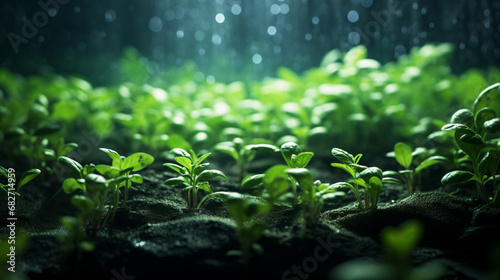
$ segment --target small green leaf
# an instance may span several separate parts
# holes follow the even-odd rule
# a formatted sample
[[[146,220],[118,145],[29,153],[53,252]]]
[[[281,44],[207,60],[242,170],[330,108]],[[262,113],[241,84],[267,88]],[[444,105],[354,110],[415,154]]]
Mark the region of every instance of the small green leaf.
[[[500,83],[496,83],[488,87],[482,91],[476,99],[474,103],[474,114],[475,114],[481,109],[490,105],[491,103],[495,98],[500,88]]]
[[[204,181],[213,179],[217,177],[224,178],[222,179],[227,179],[223,172],[222,172],[218,170],[203,170],[199,175],[198,180],[200,181]]]
[[[310,152],[304,152],[300,153],[294,157],[292,157],[293,166],[291,167],[296,168],[305,168],[311,159],[314,155],[314,153]]]
[[[63,185],[62,187],[64,192],[67,194],[69,194],[79,189],[83,190],[85,192],[86,190],[85,185],[78,182],[76,179],[72,178],[67,178],[69,179],[64,180]]]
[[[203,162],[203,160],[205,160],[209,155],[210,157],[211,153],[206,153],[208,154],[205,154],[198,158],[196,162],[195,161],[195,166],[197,166]]]
[[[450,172],[446,174],[442,177],[441,182],[444,185],[449,185],[458,184],[477,179],[474,174],[468,171],[455,170]]]
[[[122,159],[120,155],[115,151],[110,149],[104,148],[102,148],[98,149],[106,153],[112,160],[112,166],[119,168],[121,168],[122,163]]]
[[[192,162],[189,158],[185,157],[175,157],[175,159],[179,164],[183,166],[191,173],[192,171]]]
[[[17,192],[19,192],[20,188],[24,185],[32,180],[36,177],[41,173],[41,170],[37,169],[30,169],[23,174],[18,184],[17,188]]]
[[[146,153],[139,152],[131,155],[124,159],[122,163],[121,169],[124,170],[130,168],[134,168],[130,171],[135,172],[142,170],[154,162],[154,157]]]
[[[71,177],[76,179],[81,178],[82,178],[82,174],[81,173],[83,168],[80,163],[79,163],[72,159],[64,156],[62,156],[58,158],[58,163],[68,172]]]
[[[311,173],[308,169],[304,168],[293,168],[285,170],[285,172],[295,178],[299,184],[300,187],[304,190],[308,191],[312,191],[313,189],[313,178]]]
[[[198,188],[205,191],[209,193],[212,193],[212,191],[208,182],[202,182],[197,185]]]
[[[33,134],[36,136],[48,136],[54,134],[58,132],[62,129],[61,125],[57,124],[48,124],[36,129]]]
[[[366,169],[359,173],[359,177],[368,183],[371,179],[372,177],[376,177],[380,179],[384,178],[383,177],[383,173],[381,169],[377,167],[370,167]]]
[[[412,150],[407,144],[400,142],[399,142],[395,144],[394,149],[395,155],[397,162],[401,165],[406,169],[410,169],[409,168],[412,162]]]
[[[486,107],[481,109],[480,109],[476,116],[475,121],[476,127],[479,128],[478,134],[479,133],[483,134],[481,133],[484,131],[485,127],[485,122],[496,118],[497,117],[496,113],[493,109]]]
[[[192,162],[192,157],[190,153],[189,153],[185,150],[181,148],[175,148],[171,150],[171,153],[178,156],[187,158],[191,160]]]
[[[289,142],[282,144],[280,148],[282,154],[288,166],[292,167],[293,162],[292,161],[292,155],[297,155],[302,152],[302,151],[299,145],[293,142]]]
[[[477,134],[472,134],[466,133],[459,137],[459,140],[466,143],[479,146],[484,145],[484,142],[482,140],[481,136],[480,136]]]
[[[485,122],[484,123],[484,127],[486,132],[492,134],[497,132],[500,131],[500,118],[494,118]]]
[[[382,180],[383,183],[401,184],[404,184],[401,181],[395,178],[389,177],[383,177]]]
[[[381,232],[381,240],[385,247],[389,249],[398,259],[406,259],[410,257],[413,251],[417,246],[423,235],[423,226],[421,222],[417,220],[410,220],[405,222],[396,228],[391,226],[384,228]]]
[[[450,123],[454,123],[463,124],[469,127],[469,128],[473,128],[474,120],[474,116],[472,112],[470,110],[466,109],[461,109],[457,111],[456,111],[451,118]]]
[[[481,179],[488,171],[492,175],[496,175],[498,170],[500,158],[500,152],[497,150],[489,150],[483,157],[480,161],[478,165],[478,166],[479,171]]]
[[[90,199],[85,196],[79,195],[74,195],[71,199],[71,203],[79,210],[85,213],[87,213],[95,209],[95,203]]]
[[[469,127],[463,124],[457,123],[449,123],[451,124],[447,124],[442,127],[441,130],[446,131],[450,131],[460,129],[465,129],[470,130]]]
[[[277,147],[273,145],[267,144],[254,144],[252,145],[248,145],[244,147],[247,149],[252,150],[260,152],[277,152],[281,150]]]
[[[264,174],[256,174],[258,175],[253,175],[248,177],[244,179],[241,185],[242,189],[251,189],[255,188],[259,186],[263,183]]]
[[[332,166],[343,170],[347,172],[354,178],[356,177],[356,169],[353,167],[347,164],[337,163],[331,163]]]
[[[143,182],[143,177],[139,174],[133,174],[129,176],[130,181],[131,181],[138,184],[142,184]]]
[[[445,163],[449,161],[446,157],[440,156],[433,156],[426,159],[419,164],[415,170],[416,173],[418,173],[423,170],[429,167],[439,163]]]
[[[103,192],[106,188],[107,187],[107,183],[106,179],[102,176],[97,174],[88,174],[85,178],[85,183],[87,191],[91,193],[99,193]]]
[[[2,166],[0,166],[0,176],[4,176],[4,177],[8,178],[8,173],[9,173],[7,169]]]
[[[332,155],[338,160],[343,163],[347,165],[354,163],[357,163],[354,157],[349,153],[341,149],[337,148],[333,148],[331,151]],[[361,155],[358,156],[361,157]]]
[[[186,173],[186,169],[183,167],[179,165],[172,163],[166,163],[162,165],[170,168],[180,174],[184,174]]]
[[[234,147],[229,146],[217,145],[215,149],[218,151],[225,153],[231,156],[233,159],[237,161],[239,159],[239,155],[237,151],[236,151]]]
[[[105,165],[98,165],[94,167],[97,171],[107,178],[115,178],[119,176],[121,170],[118,168],[113,166]]]
[[[167,185],[171,186],[188,185],[188,182],[183,178],[185,177],[180,176],[178,177],[172,178],[165,181],[164,183]]]

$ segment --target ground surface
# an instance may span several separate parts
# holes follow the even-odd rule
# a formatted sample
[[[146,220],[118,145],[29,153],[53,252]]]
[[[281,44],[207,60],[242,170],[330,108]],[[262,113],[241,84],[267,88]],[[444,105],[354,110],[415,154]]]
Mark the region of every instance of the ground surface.
[[[56,237],[64,232],[58,219],[63,215],[76,215],[69,201],[69,196],[57,191],[61,184],[39,183],[26,187],[18,201],[18,230],[30,236],[29,247],[18,259],[19,269],[30,279],[137,279],[244,279],[244,269],[237,256],[227,255],[228,251],[240,249],[234,223],[228,214],[223,201],[215,198],[207,200],[198,213],[185,210],[185,198],[180,188],[167,187],[162,182],[173,175],[157,164],[142,173],[145,180],[142,186],[131,189],[128,211],[120,211],[113,224],[107,227],[98,235],[88,235],[97,248],[91,253],[83,253],[77,273],[77,261],[74,253],[64,258]],[[388,279],[383,272],[386,254],[379,238],[380,230],[389,225],[396,226],[409,219],[418,219],[423,223],[425,230],[424,237],[413,255],[413,267],[422,271],[434,272],[443,276],[436,279],[486,279],[492,271],[490,251],[500,240],[500,207],[488,207],[478,210],[481,205],[476,200],[438,190],[418,194],[405,198],[405,187],[385,184],[378,209],[362,212],[356,206],[352,193],[342,204],[326,205],[318,225],[303,232],[299,224],[300,210],[279,204],[272,210],[267,231],[258,243],[264,248],[263,256],[254,254],[250,263],[250,279]],[[215,191],[241,191],[231,176],[228,181],[213,181],[212,186]],[[342,270],[358,271],[361,266],[369,273],[369,278],[348,278]],[[313,172],[325,182],[339,175],[327,170],[313,168]]]

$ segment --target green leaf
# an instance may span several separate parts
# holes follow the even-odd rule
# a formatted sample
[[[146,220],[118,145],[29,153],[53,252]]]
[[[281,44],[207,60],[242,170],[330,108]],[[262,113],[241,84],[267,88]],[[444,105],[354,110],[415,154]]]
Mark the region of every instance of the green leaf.
[[[225,153],[231,156],[234,160],[238,161],[239,157],[239,155],[237,151],[236,151],[234,147],[219,145],[214,148],[218,151]]]
[[[84,190],[82,191],[86,192],[86,189],[84,184],[79,183],[76,179],[72,178],[67,178],[69,179],[64,180],[63,185],[62,187],[64,192],[67,194],[69,194],[79,189]]]
[[[294,157],[292,155],[292,160],[293,168],[302,168],[306,167],[309,162],[314,155],[314,153],[310,152],[304,152],[300,153]]]
[[[497,132],[500,131],[500,118],[494,118],[485,122],[484,123],[484,127],[486,132],[492,134]]]
[[[481,134],[484,132],[485,126],[485,122],[489,121],[496,118],[497,117],[496,112],[492,109],[487,107],[480,109],[476,116],[475,121],[476,127],[480,130],[477,132]]]
[[[98,149],[106,153],[112,160],[112,166],[119,168],[121,168],[122,163],[122,159],[120,155],[115,151],[110,149],[104,148],[102,148]]]
[[[62,156],[58,158],[58,163],[69,173],[70,177],[75,178],[75,179],[82,178],[82,173],[83,168],[80,163],[79,163],[72,159],[64,156]]]
[[[344,164],[348,165],[354,163],[358,163],[354,160],[356,159],[349,153],[341,149],[337,148],[333,148],[331,151],[332,155],[338,160]]]
[[[17,188],[17,192],[19,192],[20,188],[24,185],[32,180],[36,177],[41,173],[41,170],[37,169],[30,169],[23,174],[18,184]]]
[[[188,185],[188,182],[183,178],[185,177],[180,176],[178,177],[172,178],[165,181],[164,183],[167,185],[171,186]]]
[[[105,165],[98,165],[94,167],[97,171],[107,178],[115,178],[119,176],[121,170],[118,168],[113,166]]]
[[[314,186],[313,182],[313,178],[311,173],[308,169],[304,168],[292,168],[290,169],[286,169],[285,172],[295,178],[299,184],[302,190],[311,191],[313,191],[313,186]]]
[[[210,157],[211,153],[206,153],[208,154],[205,154],[198,158],[194,165],[197,166],[203,162],[203,160],[205,160],[209,155]]]
[[[73,150],[78,147],[78,144],[74,143],[67,143],[58,148],[57,153],[58,155],[63,156],[67,154]]]
[[[7,169],[2,166],[0,166],[0,176],[4,176],[4,177],[8,178],[8,169]]]
[[[416,173],[418,173],[427,168],[433,165],[440,163],[445,163],[449,161],[446,157],[440,156],[433,156],[426,159],[419,164],[415,170]]]
[[[444,185],[449,185],[458,184],[477,179],[474,174],[468,171],[455,170],[450,172],[446,174],[442,177],[441,182]]]
[[[192,171],[192,160],[191,162],[190,158],[184,157],[175,157],[175,160],[180,164],[185,167],[188,171],[190,174]]]
[[[222,172],[218,170],[204,170],[199,174],[198,179],[200,181],[204,181],[213,179],[217,177],[224,178],[222,179],[227,179],[223,172]]]
[[[106,189],[107,185],[106,179],[102,176],[97,174],[88,174],[85,178],[85,184],[88,191],[92,193],[100,193],[104,191]]]
[[[383,183],[401,184],[404,184],[401,181],[395,178],[389,177],[383,177],[382,180]]]
[[[366,169],[359,173],[359,177],[368,183],[371,179],[372,177],[376,177],[380,179],[382,179],[383,175],[383,173],[381,169],[377,167],[370,167]]]
[[[84,166],[82,172],[81,172],[83,176],[84,177],[89,174],[93,173],[95,169],[95,165],[93,164],[89,164]]]
[[[135,153],[129,156],[123,160],[121,168],[123,170],[130,168],[134,168],[130,171],[135,172],[142,170],[154,162],[154,157],[146,153],[138,152],[140,153]]]
[[[285,171],[290,168],[284,165],[275,165],[267,170],[264,174],[263,181],[263,185],[267,192],[268,192],[272,199],[276,199],[287,191],[292,185],[288,175]]]
[[[209,193],[212,193],[212,191],[208,182],[202,182],[197,185],[198,188],[205,191]]]
[[[181,148],[175,148],[171,150],[171,153],[178,156],[179,157],[184,157],[190,159],[192,162],[192,157],[190,153],[189,153],[185,150]]]
[[[248,177],[244,179],[241,185],[242,189],[251,189],[255,188],[259,186],[263,183],[264,174],[256,174],[258,175],[253,175]]]
[[[498,170],[500,158],[500,152],[497,150],[489,150],[483,157],[480,161],[478,167],[478,168],[480,175],[480,179],[490,171],[491,175],[496,175]]]
[[[331,163],[332,166],[343,170],[347,172],[354,178],[356,177],[356,169],[353,167],[349,165],[340,163]]]
[[[142,184],[143,182],[143,177],[139,174],[133,174],[129,176],[130,181],[131,181],[138,184]]]
[[[454,123],[463,124],[469,127],[469,128],[473,128],[474,122],[474,116],[472,112],[470,110],[466,109],[461,109],[457,111],[456,111],[451,118],[450,123]]]
[[[381,241],[387,249],[388,248],[399,260],[407,259],[411,256],[412,252],[417,246],[423,235],[423,226],[421,222],[417,220],[408,220],[396,228],[391,226],[385,227],[381,232]]]
[[[407,144],[400,142],[399,142],[395,144],[394,149],[395,155],[397,162],[401,165],[406,169],[410,169],[409,168],[412,162],[412,150]]]
[[[283,144],[282,144],[280,149],[283,156],[288,166],[293,167],[292,156],[293,154],[297,155],[302,152],[302,151],[299,145],[293,142],[287,142]]]
[[[442,127],[441,130],[446,131],[450,131],[460,129],[470,130],[469,127],[463,124],[457,123],[449,123],[451,124],[447,124]]]
[[[61,125],[57,124],[48,124],[36,129],[33,134],[33,135],[38,136],[48,136],[54,134],[58,132],[62,129]]]
[[[277,152],[281,150],[277,147],[273,145],[267,144],[252,144],[254,145],[249,145],[245,146],[245,148],[251,150],[261,152]]]
[[[488,87],[482,91],[476,99],[474,103],[474,110],[473,110],[475,115],[481,109],[490,105],[491,103],[496,97],[500,88],[500,83],[496,83]]]
[[[180,174],[184,174],[186,173],[186,169],[183,167],[179,165],[172,163],[166,163],[162,165],[170,168]]]
[[[94,202],[90,199],[85,196],[79,195],[74,195],[71,199],[71,203],[79,210],[85,213],[87,213],[95,209],[96,206]]]

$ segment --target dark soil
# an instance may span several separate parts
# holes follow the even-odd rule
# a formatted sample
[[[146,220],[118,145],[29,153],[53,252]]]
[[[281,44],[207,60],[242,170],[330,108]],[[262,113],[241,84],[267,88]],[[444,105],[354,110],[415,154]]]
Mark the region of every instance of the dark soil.
[[[29,236],[29,246],[18,258],[18,276],[22,273],[29,279],[107,279],[149,279],[245,279],[244,267],[237,256],[227,253],[240,249],[234,222],[229,216],[222,200],[214,198],[206,200],[200,211],[186,211],[184,194],[180,188],[167,187],[162,182],[173,175],[157,164],[141,172],[145,183],[131,189],[128,209],[119,211],[114,222],[97,235],[89,234],[88,238],[96,247],[95,251],[83,253],[79,262],[74,254],[64,255],[56,237],[64,232],[59,220],[61,216],[77,214],[69,202],[69,196],[59,191],[61,182],[35,184],[25,187],[17,202],[17,230]],[[405,197],[406,190],[402,186],[384,185],[378,209],[363,212],[358,209],[351,193],[343,203],[325,205],[323,214],[316,227],[302,230],[299,221],[301,209],[277,204],[271,212],[267,232],[258,242],[264,250],[262,255],[254,254],[250,261],[248,279],[390,279],[391,269],[379,237],[380,231],[387,226],[397,226],[408,219],[419,219],[426,229],[423,238],[413,255],[413,265],[415,269],[440,276],[434,279],[499,279],[491,276],[495,267],[491,261],[491,251],[500,241],[500,207],[490,206],[482,208],[477,200],[458,194],[449,194],[452,190],[436,190]],[[241,191],[233,176],[226,181],[212,181],[214,191]],[[312,166],[313,173],[324,182],[340,181],[338,173]],[[348,276],[362,272],[370,276]],[[1,196],[2,205],[6,205],[5,196]],[[8,232],[2,227],[0,234],[4,235]],[[1,220],[6,219],[3,209]]]

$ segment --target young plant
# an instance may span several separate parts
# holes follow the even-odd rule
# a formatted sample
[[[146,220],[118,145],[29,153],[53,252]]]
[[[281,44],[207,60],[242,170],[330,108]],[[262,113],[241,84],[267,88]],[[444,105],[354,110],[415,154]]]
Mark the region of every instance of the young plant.
[[[439,163],[447,162],[449,160],[442,156],[433,156],[426,159],[421,162],[415,169],[411,169],[412,164],[415,164],[414,155],[416,152],[411,149],[410,146],[402,142],[399,142],[395,144],[393,153],[388,153],[387,156],[394,156],[399,164],[403,167],[403,170],[395,171],[385,171],[383,176],[391,175],[395,175],[401,178],[404,182],[407,187],[408,196],[412,195],[417,187],[416,178],[419,178],[421,171],[429,167]]]
[[[207,180],[210,180],[219,177],[226,179],[226,176],[220,170],[205,170],[209,163],[202,163],[211,153],[204,154],[198,158],[194,153],[190,154],[186,150],[178,148],[172,149],[172,153],[176,154],[175,161],[179,164],[171,163],[162,164],[168,167],[180,174],[180,176],[166,180],[165,184],[172,186],[184,185],[186,187],[182,190],[187,191],[187,206],[190,210],[199,209],[204,199],[197,204],[198,189],[205,190],[208,194],[213,193]]]
[[[19,191],[21,187],[29,182],[39,175],[42,172],[38,169],[31,169],[23,173],[21,177],[17,182],[17,188],[16,185],[15,170],[11,168],[7,169],[1,166],[0,167],[0,176],[3,176],[7,178],[7,184],[0,183],[0,189],[4,190],[9,197],[12,194],[19,196]]]
[[[266,218],[270,210],[270,206],[269,204],[257,201],[248,201],[245,197],[238,193],[232,193],[226,197],[228,211],[229,213],[236,223],[238,237],[240,242],[241,250],[238,254],[240,255],[245,268],[245,273],[248,274],[249,270],[249,262],[252,250],[260,254],[264,253],[262,247],[256,243],[263,234],[266,228]],[[259,218],[259,216],[263,216],[263,218]]]
[[[291,168],[305,168],[311,159],[315,154],[311,152],[303,152],[299,145],[293,142],[287,142],[282,144],[280,148],[282,154],[287,164]],[[294,205],[298,204],[298,199],[295,178],[292,181],[292,188],[294,199]]]
[[[130,177],[125,175],[107,180],[102,176],[97,174],[93,174],[95,167],[93,164],[83,166],[76,161],[70,158],[62,156],[57,160],[66,170],[71,177],[64,180],[62,188],[66,194],[70,194],[78,190],[82,191],[85,196],[96,206],[91,209],[87,209],[88,213],[84,215],[90,227],[98,233],[106,224],[111,214],[117,213],[116,212],[119,200],[119,191],[118,186],[125,180],[130,179]],[[106,201],[111,192],[113,195],[113,205],[107,205]]]
[[[80,212],[79,217],[63,216],[61,219],[61,223],[65,229],[64,233],[57,236],[59,242],[63,253],[64,254],[63,259],[69,258],[69,254],[76,252],[76,261],[75,276],[79,276],[80,268],[81,256],[83,252],[88,252],[93,251],[95,247],[93,243],[86,241],[87,237],[84,225],[87,220],[89,215],[95,210],[95,203],[87,197],[79,195],[76,195],[71,198],[71,202]]]
[[[324,184],[319,181],[314,181],[311,172],[305,168],[294,168],[285,170],[285,172],[293,177],[298,183],[301,188],[300,196],[303,207],[303,218],[305,225],[311,227],[315,226],[319,218],[325,199],[335,199],[336,201],[345,198],[345,193],[338,189],[343,185],[339,184],[334,184],[332,185]]]
[[[94,168],[107,179],[113,179],[125,176],[125,178],[118,186],[118,188],[124,187],[124,198],[122,206],[123,208],[127,208],[128,192],[129,189],[132,185],[132,183],[142,184],[143,180],[142,176],[138,174],[132,174],[130,173],[139,171],[145,168],[154,162],[154,157],[146,153],[138,152],[140,153],[135,153],[127,157],[120,156],[116,151],[104,148],[100,148],[100,150],[106,153],[112,160],[112,165],[98,165]]]
[[[377,209],[378,198],[381,191],[383,182],[399,183],[400,182],[392,178],[383,178],[383,173],[381,169],[377,167],[369,167],[358,164],[363,154],[361,154],[354,156],[349,153],[339,148],[333,148],[331,152],[333,156],[342,163],[331,163],[333,167],[339,168],[349,173],[353,179],[343,185],[343,186],[351,189],[357,199],[359,208],[363,210],[372,209]],[[363,205],[359,190],[359,186],[362,186],[365,190],[364,204]]]
[[[467,109],[459,109],[452,117],[450,123],[441,128],[445,131],[454,131],[454,135],[455,141],[460,150],[467,156],[471,163],[471,167],[472,171],[460,170],[452,171],[444,175],[441,181],[444,185],[457,184],[469,181],[476,181],[477,191],[478,195],[486,204],[500,202],[498,195],[500,188],[497,181],[498,169],[500,162],[500,156],[499,147],[496,140],[491,140],[486,136],[500,131],[500,118],[497,118],[496,112],[492,109],[488,107],[497,95],[500,88],[500,82],[483,90],[476,99],[474,103],[474,108],[472,112]],[[491,180],[494,185],[494,195],[491,201],[487,192],[485,184]]]
[[[215,147],[216,150],[225,153],[229,155],[236,161],[238,168],[238,179],[240,183],[243,181],[247,164],[252,161],[255,157],[257,152],[276,152],[280,149],[273,145],[263,143],[253,144],[246,144],[242,138],[237,137],[232,140],[234,141],[229,141],[218,143]]]

